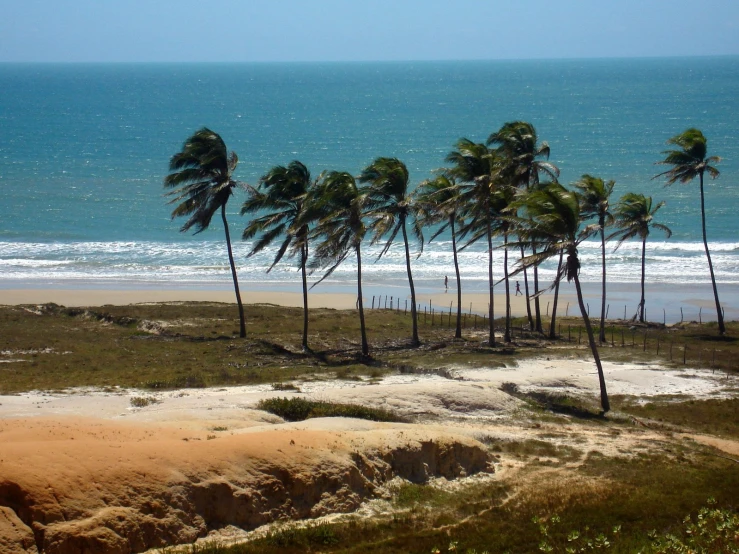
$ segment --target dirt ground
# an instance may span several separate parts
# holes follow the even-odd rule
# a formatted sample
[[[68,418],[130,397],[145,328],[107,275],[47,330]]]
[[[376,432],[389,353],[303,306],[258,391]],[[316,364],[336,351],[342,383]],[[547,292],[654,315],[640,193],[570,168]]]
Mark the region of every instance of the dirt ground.
[[[452,368],[442,374],[395,374],[379,379],[294,381],[295,390],[275,390],[269,385],[148,392],[124,389],[35,392],[0,397],[0,552],[134,552],[216,536],[240,539],[248,532],[280,519],[312,518],[362,510],[367,502],[387,494],[386,489],[397,477],[414,482],[491,479],[516,481],[519,461],[490,452],[488,444],[545,439],[557,448],[571,448],[573,453],[565,465],[547,471],[563,473],[595,450],[606,456],[631,456],[669,440],[664,431],[636,423],[617,433],[606,427],[578,425],[575,433],[565,418],[557,421],[530,421],[521,398],[510,391],[561,393],[591,399],[598,397],[598,382],[592,362],[581,360],[537,359],[521,361],[515,366],[491,369]],[[654,365],[603,363],[610,394],[637,397],[642,403],[657,397],[702,399],[736,395],[737,383],[723,375],[697,369],[670,370]],[[388,408],[415,421],[411,424],[384,424],[344,418],[321,418],[293,424],[255,408],[258,400],[274,397],[303,397]],[[694,434],[677,438],[707,444],[730,456],[739,456],[738,442]],[[526,494],[532,483],[520,484],[517,494]]]

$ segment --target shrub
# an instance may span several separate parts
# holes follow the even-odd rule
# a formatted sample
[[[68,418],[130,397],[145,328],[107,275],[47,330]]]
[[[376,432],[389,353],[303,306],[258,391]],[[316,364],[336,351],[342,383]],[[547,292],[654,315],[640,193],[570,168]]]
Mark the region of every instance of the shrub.
[[[404,418],[387,410],[379,408],[373,408],[352,404],[345,404],[310,400],[303,398],[272,398],[259,401],[257,408],[279,416],[288,421],[302,421],[310,418],[323,417],[347,417],[382,422],[404,422]]]

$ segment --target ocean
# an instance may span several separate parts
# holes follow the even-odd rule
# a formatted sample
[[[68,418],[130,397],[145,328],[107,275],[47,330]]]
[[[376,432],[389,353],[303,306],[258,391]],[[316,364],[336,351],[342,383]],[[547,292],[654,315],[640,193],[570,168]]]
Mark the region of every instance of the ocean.
[[[712,58],[296,64],[0,64],[0,207],[0,288],[229,288],[231,284],[220,218],[215,218],[209,230],[195,236],[178,232],[182,221],[171,221],[162,183],[169,160],[189,135],[204,125],[219,133],[241,159],[234,177],[253,185],[272,166],[300,159],[316,175],[328,168],[358,173],[377,156],[394,156],[407,163],[414,186],[444,164],[444,158],[460,136],[481,142],[508,120],[529,120],[551,148],[551,161],[561,169],[561,182],[568,185],[586,173],[617,181],[613,201],[628,191],[642,192],[665,202],[658,219],[674,231],[669,241],[657,231],[648,240],[647,280],[651,285],[707,283],[707,270],[701,239],[698,182],[664,187],[664,179],[655,179],[666,140],[692,126],[701,129],[708,139],[709,154],[721,156],[719,179],[706,181],[707,228],[718,283],[739,284],[739,117],[739,57]],[[239,276],[245,287],[299,286],[299,274],[289,261],[267,273],[275,248],[247,259],[251,244],[238,240],[248,220],[238,214],[243,197],[239,190],[227,207]],[[441,236],[412,263],[418,290],[438,290],[446,275],[454,276],[448,236]],[[407,288],[402,246],[399,242],[384,259],[363,266],[366,285]],[[633,242],[608,255],[609,282],[638,283],[640,275],[640,244]],[[486,255],[482,243],[461,253],[463,287],[471,292],[486,290]],[[594,242],[581,246],[583,282],[600,280],[599,245]],[[354,284],[355,266],[348,262],[319,288]],[[496,252],[496,275],[502,276],[502,253]],[[553,277],[552,264],[542,267],[542,280]],[[379,249],[367,246],[368,262]]]

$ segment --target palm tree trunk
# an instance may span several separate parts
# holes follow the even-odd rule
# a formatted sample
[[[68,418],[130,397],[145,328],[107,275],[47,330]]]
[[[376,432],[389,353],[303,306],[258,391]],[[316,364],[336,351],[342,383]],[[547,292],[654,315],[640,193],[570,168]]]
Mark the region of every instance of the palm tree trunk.
[[[369,355],[369,351],[366,333],[363,305],[362,280],[361,257],[360,244],[356,244],[357,264],[357,272],[358,294],[358,302],[362,347],[362,353],[365,357]]]
[[[700,191],[701,209],[702,225],[703,241],[709,268],[711,278],[717,313],[718,325],[720,334],[724,334],[726,330],[720,303],[712,264],[711,258],[708,246],[706,230],[704,199],[703,172],[702,170],[699,175],[700,179]]]
[[[606,296],[606,259],[605,248],[604,225],[605,221],[601,217],[600,227],[602,246],[602,301],[600,323],[599,341],[602,343],[606,342],[605,327]]]
[[[559,278],[562,266],[563,256],[564,251],[561,249],[559,259],[558,268],[556,277],[554,296],[553,302],[552,315],[550,324],[549,339],[556,339],[556,314],[557,310],[558,300],[559,287],[561,279]]]
[[[455,338],[462,339],[461,326],[462,315],[461,310],[461,281],[458,261],[455,232],[455,217],[453,214],[450,218],[453,252],[454,265],[457,283],[457,297],[458,305]]]
[[[539,290],[538,283],[538,266],[534,264],[534,291],[535,299],[534,297],[535,315],[535,328],[538,333],[544,334],[542,325],[541,316],[540,303],[538,294]],[[532,253],[533,255],[537,254],[535,245],[532,245]]]
[[[306,264],[308,256],[308,249],[307,238],[304,236],[304,243],[301,249],[301,268],[302,276],[303,298],[304,311],[303,316],[303,336],[302,345],[303,351],[309,351],[308,342],[308,292],[307,283]]]
[[[592,328],[583,299],[580,283],[576,271],[574,277],[580,310],[584,321],[591,351],[593,355],[597,369],[600,387],[601,405],[604,413],[610,412],[610,406],[606,388],[605,378],[594,335]]]
[[[410,259],[409,247],[405,223],[405,218],[403,215],[401,222],[403,234],[405,250],[407,271],[409,282],[412,303],[411,307],[412,325],[412,346],[420,346],[420,342],[418,334],[417,322],[416,299],[414,285],[412,277]]]
[[[641,267],[642,271],[641,278],[641,289],[640,310],[639,321],[643,323],[645,320],[645,254],[646,236],[642,243],[642,252]]]
[[[529,322],[529,326],[530,330],[534,330],[534,323],[531,310],[530,301],[529,285],[528,282],[527,270],[525,267],[523,273],[524,274],[525,296],[526,301],[527,317]],[[525,258],[525,251],[523,246],[520,247],[521,254],[521,258]]]
[[[494,292],[493,269],[493,260],[492,237],[491,223],[488,217],[487,228],[487,236],[489,260],[488,262],[489,284],[489,311],[488,315],[489,323],[489,338],[488,342],[490,347],[495,347],[494,324]]]
[[[510,291],[508,268],[508,252],[507,248],[508,238],[508,233],[506,230],[504,233],[504,274],[506,297],[506,319],[504,340],[507,344],[511,342],[511,314]]]
[[[226,238],[228,255],[238,307],[240,320],[240,337],[245,339],[246,335],[245,319],[243,307],[239,289],[236,270],[233,256],[229,230],[225,208],[226,204],[224,202],[221,207],[221,212]]]

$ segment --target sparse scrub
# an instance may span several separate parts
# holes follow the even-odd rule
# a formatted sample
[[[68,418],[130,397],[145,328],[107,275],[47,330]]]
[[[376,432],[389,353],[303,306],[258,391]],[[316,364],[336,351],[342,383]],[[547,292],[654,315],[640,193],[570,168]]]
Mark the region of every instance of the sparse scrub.
[[[160,400],[154,397],[150,396],[135,396],[130,399],[130,403],[132,407],[138,408],[142,408],[160,402]]]
[[[344,417],[362,419],[383,422],[403,422],[403,418],[387,410],[379,408],[372,408],[359,405],[310,400],[302,398],[273,398],[258,401],[257,408],[279,416],[288,421],[302,421],[310,418],[325,417]]]

